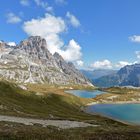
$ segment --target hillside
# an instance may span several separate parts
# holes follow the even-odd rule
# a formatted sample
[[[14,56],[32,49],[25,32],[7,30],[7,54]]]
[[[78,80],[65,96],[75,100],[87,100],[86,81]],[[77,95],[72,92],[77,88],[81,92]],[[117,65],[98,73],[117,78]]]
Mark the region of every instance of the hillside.
[[[19,123],[9,122],[0,122],[0,138],[4,140],[13,140],[17,139],[28,140],[42,140],[46,139],[55,140],[74,140],[101,139],[105,139],[105,138],[114,140],[114,135],[118,138],[123,139],[124,137],[128,139],[133,136],[133,138],[137,139],[139,137],[140,133],[139,127],[135,126],[129,126],[109,119],[96,115],[92,115],[84,113],[80,108],[87,102],[92,102],[90,101],[83,101],[85,100],[68,94],[64,94],[63,90],[53,88],[48,92],[46,87],[46,93],[40,94],[33,91],[24,90],[20,88],[17,84],[10,83],[6,81],[0,81],[0,114],[14,116],[19,116],[28,118],[32,118],[58,120],[71,120],[80,121],[99,126],[93,127],[80,128],[66,129],[62,129],[52,126],[43,127],[38,124],[31,125],[27,125]],[[55,93],[56,90],[58,94]],[[134,136],[134,132],[136,135]]]
[[[53,88],[48,92],[47,91],[47,85],[46,88],[45,88],[45,84],[44,87],[46,90],[46,93],[44,90],[44,93],[26,90],[21,89],[17,84],[10,83],[6,81],[2,82],[1,80],[0,82],[0,114],[9,115],[14,115],[23,117],[24,116],[28,117],[49,118],[50,118],[52,115],[54,119],[57,118],[65,118],[63,119],[72,118],[77,118],[78,120],[78,116],[81,118],[85,116],[85,114],[82,115],[79,109],[79,107],[83,104],[79,98],[71,95],[65,95],[61,90]],[[57,90],[57,93],[54,91]]]

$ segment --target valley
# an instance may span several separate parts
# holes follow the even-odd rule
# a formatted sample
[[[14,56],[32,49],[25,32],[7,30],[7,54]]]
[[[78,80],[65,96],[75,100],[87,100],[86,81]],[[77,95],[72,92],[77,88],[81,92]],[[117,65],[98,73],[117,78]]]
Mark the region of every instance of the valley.
[[[42,85],[41,86],[32,84],[27,86],[24,90],[15,83],[10,83],[6,81],[0,81],[0,96],[1,94],[0,103],[0,114],[2,115],[11,117],[15,116],[20,118],[31,119],[41,119],[45,120],[58,121],[62,123],[60,128],[53,125],[53,124],[46,127],[42,127],[42,125],[38,123],[33,123],[26,124],[22,123],[17,123],[18,119],[15,122],[7,121],[5,117],[0,123],[0,137],[4,139],[31,139],[31,140],[35,138],[40,140],[44,140],[46,136],[49,140],[56,139],[64,140],[67,138],[69,140],[82,140],[80,139],[86,140],[91,138],[100,139],[108,138],[109,139],[114,139],[114,135],[120,139],[124,138],[129,139],[132,135],[135,140],[139,137],[140,133],[139,127],[125,124],[116,121],[100,115],[87,114],[80,109],[87,104],[95,101],[95,99],[89,98],[80,98],[64,92],[64,90],[73,88],[74,89],[78,89],[78,87],[62,87]],[[78,128],[68,128],[71,126],[64,124],[67,126],[67,129],[62,129],[63,125],[63,121],[81,122],[89,124],[90,126],[83,128],[82,127]],[[137,134],[134,137],[133,133]],[[83,89],[80,86],[79,89]],[[87,89],[90,90],[92,89]]]
[[[17,45],[11,48],[8,44],[3,41],[0,42],[1,53],[0,66],[0,137],[4,140],[18,139],[33,140],[35,139],[40,140],[50,139],[51,140],[88,140],[105,139],[114,140],[114,135],[117,140],[133,138],[136,139],[140,136],[140,130],[139,126],[129,124],[101,114],[86,112],[85,107],[97,104],[130,103],[139,103],[139,88],[125,87],[99,88],[94,85],[91,79],[90,80],[74,66],[72,62],[65,61],[62,56],[58,53],[51,54],[48,49],[46,40],[39,36],[32,36],[22,41]],[[105,71],[105,73],[101,69],[98,75],[96,70],[94,74],[98,76],[108,75],[109,73],[116,74],[116,71]],[[75,91],[75,94],[70,94]],[[133,133],[137,134],[134,137]]]
[[[140,27],[140,18],[138,18],[140,14],[140,0],[48,0],[1,0],[0,7],[0,140],[140,140]]]

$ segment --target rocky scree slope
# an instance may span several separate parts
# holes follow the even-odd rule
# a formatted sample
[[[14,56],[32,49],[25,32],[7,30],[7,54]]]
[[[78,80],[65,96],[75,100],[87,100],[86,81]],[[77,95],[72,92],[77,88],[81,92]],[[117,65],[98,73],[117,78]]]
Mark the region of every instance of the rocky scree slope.
[[[1,41],[0,42],[0,78],[20,83],[44,83],[62,85],[75,84],[79,85],[92,86],[88,79],[83,76],[75,67],[72,63],[68,63],[57,53],[56,52],[53,56],[47,48],[47,44],[45,39],[44,39],[39,36],[32,36],[27,39],[23,41],[20,42],[20,44],[14,47],[9,46],[5,43]]]

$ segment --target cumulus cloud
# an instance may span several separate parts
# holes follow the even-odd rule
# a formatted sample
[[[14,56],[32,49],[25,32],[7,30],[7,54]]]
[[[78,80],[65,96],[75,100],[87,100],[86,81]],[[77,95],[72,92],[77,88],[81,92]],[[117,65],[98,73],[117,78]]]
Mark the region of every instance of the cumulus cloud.
[[[62,18],[53,16],[49,14],[46,14],[45,17],[37,19],[33,19],[30,21],[24,22],[23,28],[25,32],[29,35],[34,35],[32,36],[38,35],[43,37],[47,40],[48,46],[48,48],[52,54],[56,52],[58,52],[59,49],[63,46],[63,42],[59,36],[61,33],[65,32],[66,28],[66,26],[64,20]]]
[[[41,0],[34,0],[37,6],[39,6],[43,8],[47,11],[49,12],[53,12],[53,7],[49,6],[48,2]]]
[[[114,66],[117,68],[121,68],[127,65],[129,65],[133,64],[126,61],[120,61]]]
[[[68,45],[64,45],[64,43],[62,39],[60,37],[61,34],[67,30],[67,27],[64,20],[60,17],[56,17],[50,14],[45,14],[45,17],[40,18],[36,19],[31,19],[33,20],[24,22],[23,29],[28,35],[36,36],[37,35],[44,37],[46,39],[49,51],[53,54],[56,52],[57,52],[62,55],[63,58],[67,61],[76,61],[80,60],[82,55],[81,50],[81,46],[73,39],[70,40]]]
[[[76,62],[78,66],[82,67],[84,64],[85,63],[81,60],[79,60]]]
[[[96,69],[109,69],[113,68],[112,65],[112,64],[109,60],[105,59],[106,60],[98,61],[97,61],[90,65],[91,68]]]
[[[22,21],[20,17],[11,12],[9,13],[8,13],[6,17],[7,17],[7,23],[11,23],[14,24],[18,23]]]
[[[20,0],[20,4],[24,6],[29,6],[29,0]]]
[[[140,43],[140,36],[136,35],[132,35],[134,36],[130,36],[129,39],[133,42]]]
[[[67,49],[63,50],[58,50],[58,53],[60,53],[66,61],[72,61],[79,60],[81,57],[82,56],[81,49],[80,45],[74,40],[72,40],[74,39],[70,40],[68,45],[65,47]]]
[[[90,65],[90,68],[93,69],[119,69],[127,65],[131,65],[137,63],[137,61],[136,61],[133,63],[132,63],[125,61],[120,61],[116,63],[115,64],[110,61],[106,59],[105,60],[99,61],[97,61]],[[139,54],[140,56],[140,51]]]
[[[66,16],[68,19],[70,24],[74,27],[79,27],[80,26],[80,22],[74,15],[69,12],[67,12]]]

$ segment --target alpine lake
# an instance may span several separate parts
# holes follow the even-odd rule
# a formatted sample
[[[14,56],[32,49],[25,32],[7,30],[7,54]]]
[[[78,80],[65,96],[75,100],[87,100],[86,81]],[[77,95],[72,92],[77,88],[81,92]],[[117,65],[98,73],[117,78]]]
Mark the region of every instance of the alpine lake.
[[[88,105],[85,110],[86,112],[90,113],[99,114],[103,116],[104,116],[117,120],[127,123],[136,125],[140,125],[140,104],[127,104],[123,103],[125,104],[98,104]],[[97,90],[92,91],[80,90],[69,90],[64,92],[69,93],[79,97],[86,98],[92,98],[96,97],[96,96],[101,94],[105,94],[105,92]]]

